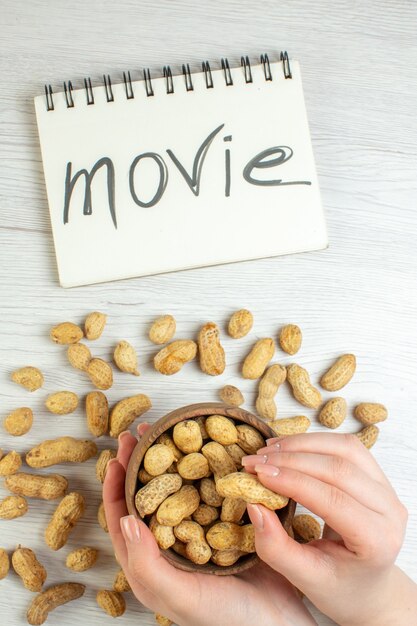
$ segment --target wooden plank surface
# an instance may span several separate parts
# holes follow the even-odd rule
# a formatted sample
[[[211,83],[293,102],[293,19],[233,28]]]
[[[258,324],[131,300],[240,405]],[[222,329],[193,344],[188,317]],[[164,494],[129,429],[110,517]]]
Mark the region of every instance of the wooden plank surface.
[[[417,152],[416,103],[417,5],[411,0],[308,2],[304,0],[254,3],[242,0],[198,4],[189,0],[150,2],[97,0],[65,2],[1,0],[2,28],[0,47],[0,155],[2,166],[0,173],[0,380],[2,417],[18,405],[33,407],[36,422],[29,434],[17,440],[0,429],[1,448],[26,451],[45,436],[88,436],[82,406],[74,415],[58,417],[47,414],[43,406],[47,392],[68,388],[83,396],[90,388],[82,374],[68,367],[64,350],[48,341],[49,327],[65,319],[81,322],[89,310],[104,310],[110,318],[104,336],[92,347],[96,355],[108,359],[117,340],[128,339],[139,351],[142,376],[138,379],[117,372],[109,397],[112,402],[134,392],[148,393],[152,399],[151,422],[176,407],[195,402],[216,400],[218,388],[227,383],[237,384],[246,396],[248,410],[253,409],[257,384],[239,378],[239,364],[255,337],[275,336],[282,323],[297,322],[305,332],[300,360],[316,379],[337,354],[352,350],[358,357],[357,375],[343,394],[351,406],[364,399],[385,402],[391,414],[373,451],[410,512],[408,531],[398,562],[416,580],[417,510],[417,444],[415,371],[417,346],[416,181]],[[215,65],[226,55],[232,65],[239,65],[242,53],[254,58],[267,51],[272,57],[285,48],[301,62],[305,94],[322,193],[329,227],[330,247],[325,251],[66,290],[58,286],[32,98],[49,82],[57,89],[64,79],[79,82],[87,75],[97,82],[104,72],[120,77],[122,70],[149,67],[156,76],[167,62],[178,70],[185,61],[196,71],[205,58]],[[69,626],[76,620],[111,623],[94,604],[95,589],[109,586],[117,569],[109,540],[95,522],[101,489],[94,476],[94,460],[81,467],[58,467],[70,479],[70,487],[87,495],[87,511],[64,550],[52,555],[43,542],[43,531],[55,503],[30,501],[30,513],[18,521],[1,523],[1,545],[10,550],[19,542],[32,545],[47,566],[49,582],[73,579],[64,566],[65,556],[74,545],[91,544],[100,548],[99,567],[76,577],[89,585],[85,598],[62,609],[49,622]],[[178,319],[178,337],[194,337],[201,323],[213,319],[224,330],[230,313],[243,306],[252,310],[256,319],[252,334],[238,341],[223,337],[229,365],[221,378],[206,377],[193,363],[173,378],[163,378],[150,367],[155,350],[146,337],[149,323],[157,315],[170,312]],[[12,573],[1,583],[0,612],[5,624],[22,626],[31,596]],[[10,371],[27,363],[39,366],[45,374],[45,387],[31,396],[10,381]],[[153,615],[130,596],[123,623],[153,625]],[[279,400],[279,416],[293,415],[300,410],[284,389]],[[359,427],[351,415],[342,429],[353,432]],[[115,443],[105,438],[98,440],[100,450]],[[328,626],[332,622],[315,612],[319,624]],[[280,363],[292,360],[278,355]]]

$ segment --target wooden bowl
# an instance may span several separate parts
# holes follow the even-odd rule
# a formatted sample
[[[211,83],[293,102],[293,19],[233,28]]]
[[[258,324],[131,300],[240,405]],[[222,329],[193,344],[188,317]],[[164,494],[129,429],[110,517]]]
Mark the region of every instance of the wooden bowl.
[[[186,406],[173,411],[158,420],[150,428],[140,439],[134,449],[130,459],[126,474],[125,487],[125,494],[128,513],[140,518],[135,506],[135,496],[137,491],[142,485],[138,480],[138,472],[141,466],[144,455],[148,449],[162,433],[170,429],[179,422],[201,416],[219,414],[250,425],[254,427],[266,438],[277,436],[270,427],[258,417],[241,408],[220,403],[199,403]],[[170,549],[160,551],[165,558],[177,568],[186,571],[207,573],[219,575],[227,575],[239,573],[253,566],[259,562],[259,557],[254,553],[241,557],[238,562],[230,566],[222,567],[210,562],[203,565],[195,564]],[[291,499],[287,506],[276,512],[286,531],[290,527],[294,516],[296,503]]]

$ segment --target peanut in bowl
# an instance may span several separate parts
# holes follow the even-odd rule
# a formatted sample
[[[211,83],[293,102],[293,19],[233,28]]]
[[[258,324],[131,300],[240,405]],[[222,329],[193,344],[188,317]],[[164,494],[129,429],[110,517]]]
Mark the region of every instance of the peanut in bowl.
[[[254,547],[254,533],[246,509],[246,502],[238,496],[228,496],[229,483],[256,480],[241,470],[240,458],[245,454],[253,454],[264,445],[264,439],[276,436],[269,426],[258,417],[241,408],[220,403],[198,403],[174,410],[154,423],[138,442],[131,456],[126,474],[125,493],[128,513],[145,521],[155,536],[163,556],[176,567],[182,570],[227,575],[239,573],[260,562]],[[276,494],[269,508],[274,508],[284,528],[288,531],[292,524],[296,503]]]

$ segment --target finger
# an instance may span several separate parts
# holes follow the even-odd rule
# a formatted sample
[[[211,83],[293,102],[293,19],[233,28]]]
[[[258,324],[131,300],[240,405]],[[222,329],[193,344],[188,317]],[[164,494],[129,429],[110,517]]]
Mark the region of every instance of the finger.
[[[263,454],[249,455],[242,458],[242,463],[245,468],[256,465],[260,463],[291,468],[334,486],[345,492],[364,506],[377,512],[385,514],[392,509],[391,492],[382,484],[369,477],[369,475],[345,458],[338,456],[313,453],[291,452],[278,451],[275,447],[270,447],[268,451]]]
[[[141,437],[145,434],[145,432],[151,428],[151,427],[147,422],[143,422],[137,426],[137,432],[140,438]]]
[[[194,594],[198,591],[194,575],[177,569],[173,566],[162,556],[156,541],[153,535],[145,523],[131,515],[127,515],[120,520],[120,524],[127,548],[128,560],[127,568],[134,580],[138,581],[149,591],[157,595],[160,601],[169,605],[173,614],[183,609],[183,602],[180,598],[195,598]]]
[[[117,453],[117,458],[119,462],[123,467],[125,471],[126,471],[129,460],[132,453],[137,443],[137,439],[128,431],[125,431],[120,434],[118,439],[119,445]]]
[[[255,543],[256,551],[260,558],[272,568],[284,576],[294,585],[302,589],[304,581],[313,579],[319,583],[322,572],[326,576],[327,561],[328,557],[321,554],[317,548],[312,545],[305,545],[299,544],[287,534],[274,511],[268,509],[262,505],[248,504],[247,509],[250,518],[255,530]]]
[[[158,608],[158,604],[153,594],[150,594],[146,587],[136,580],[129,574],[128,567],[128,556],[126,547],[126,543],[120,528],[120,519],[127,515],[127,511],[124,494],[125,471],[116,458],[109,462],[103,488],[103,499],[106,517],[109,533],[117,559],[124,572],[133,591],[140,601],[149,608]]]
[[[368,543],[370,528],[375,532],[379,532],[381,516],[363,506],[346,493],[335,487],[296,470],[285,467],[279,468],[272,465],[265,465],[261,464],[255,466],[258,478],[265,486],[275,492],[292,498],[320,517],[343,537],[346,546],[351,552],[356,552],[363,548]]]
[[[274,446],[284,452],[310,452],[340,456],[349,460],[356,465],[375,480],[386,485],[390,484],[377,462],[372,455],[359,440],[355,435],[350,434],[328,433],[304,433],[290,436],[268,439],[269,445]],[[264,454],[264,448],[257,452]]]

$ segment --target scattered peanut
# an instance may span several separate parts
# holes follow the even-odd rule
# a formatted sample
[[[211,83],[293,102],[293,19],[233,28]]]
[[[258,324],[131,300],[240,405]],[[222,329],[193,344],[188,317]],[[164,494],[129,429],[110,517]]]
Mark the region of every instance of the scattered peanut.
[[[225,403],[229,405],[236,406],[241,406],[244,402],[244,398],[242,394],[238,388],[232,385],[225,385],[219,392],[220,399]]]
[[[273,338],[264,338],[257,341],[245,359],[242,368],[242,374],[245,379],[256,379],[262,376],[268,364],[274,355],[275,349]]]
[[[78,405],[78,397],[75,393],[68,391],[61,391],[53,394],[49,395],[45,403],[46,407],[50,412],[54,414],[61,415],[69,414],[75,411]]]
[[[169,618],[162,615],[158,613],[155,613],[154,615],[156,623],[160,626],[171,626],[173,623]]]
[[[105,477],[107,469],[107,465],[110,460],[116,457],[116,451],[111,449],[106,449],[101,452],[96,463],[96,474],[97,480],[103,484]]]
[[[79,548],[69,553],[66,559],[66,567],[76,572],[83,572],[93,567],[96,561],[98,556],[98,552],[96,549],[89,547],[82,547],[84,548]]]
[[[139,417],[144,413],[151,408],[152,404],[150,398],[144,394],[138,394],[124,399],[118,402],[111,411],[109,425],[109,433],[111,437],[116,438],[133,423],[133,421]]]
[[[350,381],[354,374],[356,369],[356,357],[352,354],[345,354],[338,358],[337,360],[321,378],[320,383],[321,386],[328,391],[337,391],[346,385]]]
[[[365,403],[361,403],[357,405],[354,411],[355,417],[362,423],[366,425],[372,425],[386,420],[388,415],[387,410],[385,406],[379,403],[371,403],[367,402]]]
[[[109,532],[106,518],[105,513],[104,504],[105,503],[101,502],[98,509],[97,516],[97,517],[99,524],[103,530],[107,533]]]
[[[84,512],[84,497],[75,492],[72,492],[64,497],[58,505],[45,531],[45,540],[48,546],[54,550],[58,550],[65,545],[71,531]]]
[[[341,425],[345,419],[347,412],[347,404],[343,397],[336,397],[327,401],[320,411],[319,416],[319,422],[326,427],[334,429]]]
[[[107,614],[114,618],[119,617],[124,614],[126,607],[126,603],[124,597],[119,593],[114,591],[102,589],[98,591],[96,595],[96,599],[98,606],[104,610]]]
[[[201,370],[209,375],[216,376],[222,374],[226,366],[225,353],[220,341],[220,332],[218,327],[215,323],[209,322],[202,327],[198,336],[198,346]]]
[[[40,592],[47,577],[46,569],[43,566],[38,560],[35,554],[31,549],[22,547],[19,546],[13,553],[12,558],[12,564],[15,571],[22,580],[24,587],[30,591],[36,592]]]
[[[272,420],[276,418],[277,408],[274,399],[279,387],[285,382],[287,375],[286,368],[278,364],[276,364],[269,367],[264,374],[259,384],[258,393],[258,397],[256,401],[256,409],[259,415],[265,419]]]
[[[20,454],[15,451],[11,451],[3,457],[1,458],[0,463],[0,476],[9,476],[17,472],[20,468],[22,464],[22,460]]]
[[[16,409],[5,418],[4,423],[5,430],[10,434],[14,436],[21,436],[27,433],[31,429],[33,422],[33,413],[31,409],[27,407],[23,407]]]
[[[161,345],[167,343],[172,339],[175,334],[176,328],[176,323],[174,317],[171,315],[165,315],[156,319],[153,323],[149,331],[149,337],[152,342],[156,344]]]
[[[17,495],[33,498],[37,498],[47,500],[52,500],[64,496],[68,486],[68,482],[65,477],[57,474],[41,475],[31,474],[23,472],[8,476],[5,480],[5,486],[13,493]]]
[[[178,491],[164,500],[158,509],[156,514],[157,520],[160,524],[170,526],[176,526],[185,518],[190,515],[192,515],[199,505],[200,498],[197,489],[191,485],[185,485]]]
[[[92,358],[91,353],[89,349],[85,344],[79,343],[75,343],[69,345],[67,352],[67,356],[70,363],[73,367],[82,371],[86,371],[90,362]]]
[[[22,516],[26,514],[28,509],[28,505],[26,499],[20,496],[15,495],[13,496],[9,496],[0,501],[0,519],[4,519],[8,520],[17,518]]]
[[[87,317],[85,321],[84,327],[86,338],[90,340],[94,340],[98,339],[101,335],[104,329],[108,317],[104,314],[99,312],[91,312]]]
[[[199,451],[202,446],[203,440],[199,424],[193,420],[186,420],[176,424],[173,429],[173,439],[175,444],[180,450],[186,454]]]
[[[99,437],[105,434],[108,430],[109,412],[107,397],[100,391],[92,391],[86,397],[86,407],[87,425],[90,431],[95,437]]]
[[[295,516],[292,523],[292,526],[294,533],[295,538],[300,542],[307,543],[311,541],[320,539],[321,535],[321,528],[320,524],[313,516],[306,514],[301,514]]]
[[[240,498],[249,503],[263,504],[266,507],[272,510],[280,509],[288,504],[288,497],[276,493],[262,485],[256,475],[245,472],[237,472],[220,478],[216,483],[216,488],[219,494],[225,497],[234,498]]]
[[[140,516],[143,517],[148,514],[152,514],[167,497],[180,490],[182,485],[182,477],[178,474],[163,474],[154,478],[143,487],[137,491],[135,498],[135,504]]]
[[[53,342],[64,345],[75,344],[83,338],[84,334],[81,328],[75,324],[71,322],[65,322],[53,327],[50,332],[50,337]]]
[[[195,521],[184,520],[179,525],[175,526],[174,531],[175,536],[186,544],[185,552],[188,559],[197,564],[201,565],[206,563],[210,560],[212,552],[210,547],[206,541],[203,528]]]
[[[194,359],[197,353],[197,344],[191,340],[178,340],[169,344],[158,352],[154,358],[154,366],[157,371],[165,375],[171,375],[180,371],[184,364]]]
[[[97,454],[97,446],[92,440],[79,440],[72,437],[65,436],[54,440],[47,440],[39,444],[30,450],[26,455],[26,462],[30,467],[37,468],[47,467],[56,464],[70,462],[78,463],[86,461]]]
[[[136,376],[140,375],[138,368],[138,358],[135,350],[131,344],[124,340],[119,342],[114,351],[114,360],[118,368],[123,372],[132,374]]]
[[[113,382],[113,374],[111,366],[105,361],[99,358],[93,358],[89,363],[86,371],[91,381],[95,387],[101,390],[107,390],[112,386]]]
[[[301,346],[302,340],[302,334],[300,328],[296,325],[290,324],[283,327],[280,332],[279,339],[279,343],[282,350],[287,353],[291,355],[296,354],[299,350]]]
[[[309,418],[303,415],[300,415],[289,418],[283,418],[268,422],[269,427],[279,436],[282,435],[289,435],[303,433],[309,429],[311,422]]]
[[[130,585],[127,580],[126,576],[123,570],[121,568],[118,573],[116,575],[113,584],[113,590],[120,593],[131,591],[131,589]]]
[[[28,623],[32,626],[41,626],[46,620],[50,612],[59,606],[83,596],[85,590],[85,586],[77,583],[63,583],[54,586],[36,596],[32,602],[27,612],[27,617]]]
[[[10,562],[8,554],[5,549],[1,548],[0,549],[0,580],[4,579],[7,575],[9,571],[10,567]]]
[[[27,366],[17,370],[12,373],[11,377],[14,382],[22,386],[31,392],[35,391],[43,386],[44,380],[43,376],[41,372],[38,368],[31,366]]]
[[[236,339],[241,338],[245,336],[249,333],[252,328],[253,324],[253,316],[250,310],[242,309],[235,312],[231,317],[229,321],[228,328],[228,332],[231,337]]]
[[[287,365],[287,379],[292,389],[295,399],[304,406],[317,409],[320,406],[322,399],[320,391],[311,384],[308,372],[302,367],[296,364]]]
[[[375,443],[378,437],[379,433],[379,428],[375,425],[372,424],[367,426],[359,432],[355,434],[363,444],[366,448],[370,449]]]

